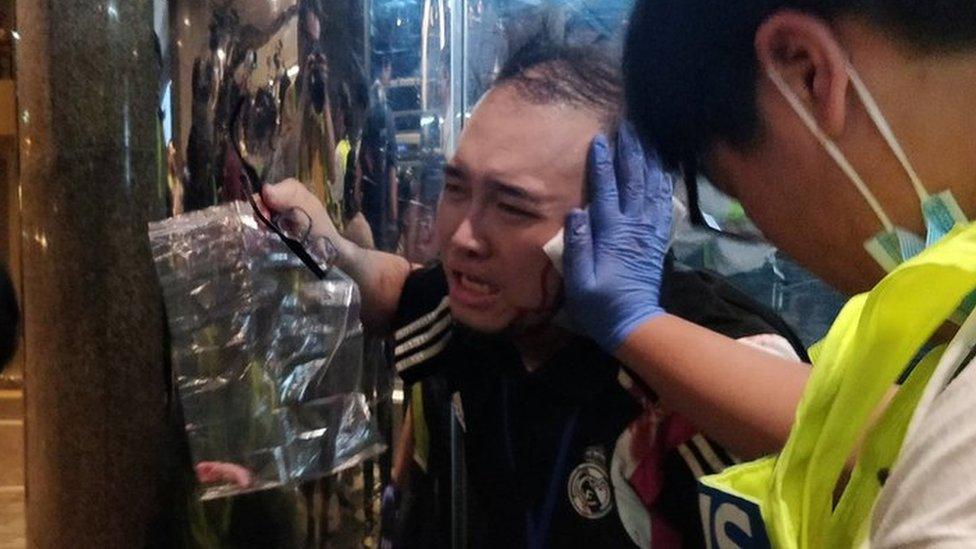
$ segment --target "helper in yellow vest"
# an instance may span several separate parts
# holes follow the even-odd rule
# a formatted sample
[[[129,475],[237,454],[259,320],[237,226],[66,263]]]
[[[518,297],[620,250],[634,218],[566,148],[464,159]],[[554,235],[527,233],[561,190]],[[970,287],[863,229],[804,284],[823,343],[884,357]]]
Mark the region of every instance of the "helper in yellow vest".
[[[971,315],[976,287],[976,228],[967,221],[976,214],[976,2],[967,0],[637,0],[624,55],[630,119],[656,156],[621,147],[614,156],[606,139],[598,138],[591,149],[590,210],[571,213],[566,226],[566,307],[576,325],[633,369],[668,405],[692,419],[707,434],[748,459],[769,456],[702,480],[701,508],[709,547],[976,547],[976,366],[976,316]],[[669,226],[671,180],[663,171],[703,173],[740,203],[766,237],[825,280],[854,296],[813,353],[813,370],[734,343],[669,315],[659,307],[659,288]]]

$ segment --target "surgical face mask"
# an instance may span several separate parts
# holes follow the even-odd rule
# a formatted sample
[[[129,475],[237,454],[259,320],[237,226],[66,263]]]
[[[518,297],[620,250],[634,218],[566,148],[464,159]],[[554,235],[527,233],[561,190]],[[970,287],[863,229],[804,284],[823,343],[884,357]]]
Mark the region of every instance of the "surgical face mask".
[[[894,225],[864,181],[835,143],[818,124],[816,120],[774,67],[767,67],[767,75],[796,113],[865,199],[881,223],[883,230],[864,243],[867,252],[889,273],[928,247],[936,243],[957,225],[966,225],[968,220],[951,192],[947,190],[933,195],[927,191],[910,162],[875,100],[853,66],[849,62],[846,68],[853,87],[876,127],[906,172],[919,199],[927,233],[924,239],[908,230]]]

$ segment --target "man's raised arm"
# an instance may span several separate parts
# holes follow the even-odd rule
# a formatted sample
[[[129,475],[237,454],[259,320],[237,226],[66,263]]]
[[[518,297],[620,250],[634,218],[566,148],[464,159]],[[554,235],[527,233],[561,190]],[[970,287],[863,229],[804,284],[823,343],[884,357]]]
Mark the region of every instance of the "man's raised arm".
[[[261,196],[264,205],[270,212],[285,213],[295,209],[304,210],[312,220],[311,237],[328,237],[338,250],[337,266],[353,278],[359,287],[362,299],[361,318],[365,328],[373,332],[384,332],[388,330],[395,314],[403,286],[412,268],[407,260],[394,254],[364,249],[340,235],[321,202],[301,183],[294,179],[287,179],[277,184],[263,186]]]

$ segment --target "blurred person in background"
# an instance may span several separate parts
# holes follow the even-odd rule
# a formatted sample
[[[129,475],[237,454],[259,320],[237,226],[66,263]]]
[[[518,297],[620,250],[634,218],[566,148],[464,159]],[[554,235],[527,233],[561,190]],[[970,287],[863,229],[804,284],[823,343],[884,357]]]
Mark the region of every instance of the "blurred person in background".
[[[362,133],[357,164],[360,187],[362,211],[371,228],[376,248],[385,251],[395,251],[398,238],[398,193],[396,128],[393,114],[388,103],[387,92],[392,80],[392,60],[385,56],[379,64],[378,76],[370,91],[368,109]]]
[[[17,347],[20,313],[13,284],[5,265],[0,264],[0,373],[13,357]]]

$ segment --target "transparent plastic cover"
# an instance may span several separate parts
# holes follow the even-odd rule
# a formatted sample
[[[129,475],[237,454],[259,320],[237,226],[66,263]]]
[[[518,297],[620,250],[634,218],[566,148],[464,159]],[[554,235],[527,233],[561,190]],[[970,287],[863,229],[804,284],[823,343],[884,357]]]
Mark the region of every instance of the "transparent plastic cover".
[[[171,336],[172,361],[196,472],[203,488],[202,500],[277,487],[291,482],[321,477],[351,466],[384,450],[365,396],[361,391],[363,335],[359,319],[360,298],[356,284],[338,269],[331,269],[326,279],[320,280],[272,233],[260,226],[247,203],[233,202],[150,224],[149,233],[157,273],[162,285]]]

